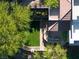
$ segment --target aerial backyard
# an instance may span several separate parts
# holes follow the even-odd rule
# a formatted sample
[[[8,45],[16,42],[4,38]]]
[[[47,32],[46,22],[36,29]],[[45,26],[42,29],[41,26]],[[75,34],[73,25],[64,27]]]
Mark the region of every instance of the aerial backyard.
[[[70,8],[72,3],[71,4],[71,0],[0,0],[0,59],[79,59],[79,47],[77,46],[78,47],[70,45],[69,44],[69,37],[73,37],[68,35],[71,34],[73,33],[70,33],[71,27],[70,27],[72,23],[71,22],[72,16],[71,18],[72,14],[71,11],[73,10]],[[66,5],[63,3],[64,1],[66,4]],[[77,2],[76,6],[78,4]],[[64,6],[66,7],[61,7]],[[75,30],[74,32],[76,32]],[[77,41],[76,43],[78,43]],[[61,17],[62,16],[64,17]],[[76,24],[75,25],[76,27]]]

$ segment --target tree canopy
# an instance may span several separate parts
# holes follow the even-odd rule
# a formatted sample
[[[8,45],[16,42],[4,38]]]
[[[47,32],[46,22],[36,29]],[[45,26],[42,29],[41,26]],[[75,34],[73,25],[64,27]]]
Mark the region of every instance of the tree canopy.
[[[1,59],[2,55],[3,57],[7,56],[11,56],[15,54],[16,52],[17,54],[18,49],[22,47],[22,46],[25,42],[26,38],[27,40],[27,34],[28,36],[27,31],[29,28],[30,17],[31,13],[30,12],[30,8],[29,8],[26,6],[22,6],[18,4],[13,3],[12,2],[10,6],[9,3],[9,2],[6,1],[4,2],[5,1],[0,1],[0,59]],[[10,10],[9,6],[10,7],[12,8]]]
[[[63,46],[62,48],[60,44],[55,45],[57,46],[52,45],[48,45],[45,50],[44,52],[34,52],[34,59],[42,59],[40,58],[45,59],[67,59],[66,49],[63,48]]]

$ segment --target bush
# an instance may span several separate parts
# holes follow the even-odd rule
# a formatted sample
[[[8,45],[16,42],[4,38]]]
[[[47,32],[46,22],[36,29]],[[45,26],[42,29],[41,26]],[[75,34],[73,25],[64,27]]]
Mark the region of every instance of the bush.
[[[53,8],[57,8],[58,6],[58,0],[45,0],[44,3],[45,6]]]

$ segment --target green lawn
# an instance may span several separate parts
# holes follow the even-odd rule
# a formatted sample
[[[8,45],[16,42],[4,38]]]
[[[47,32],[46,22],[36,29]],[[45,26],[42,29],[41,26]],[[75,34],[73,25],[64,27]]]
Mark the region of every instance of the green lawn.
[[[27,39],[28,42],[28,46],[39,46],[40,44],[40,32],[38,31],[32,31],[34,32],[30,32],[28,36],[28,41]]]
[[[30,26],[30,28],[27,36],[26,39],[25,45],[30,46],[39,46],[40,44],[40,21],[31,21]]]

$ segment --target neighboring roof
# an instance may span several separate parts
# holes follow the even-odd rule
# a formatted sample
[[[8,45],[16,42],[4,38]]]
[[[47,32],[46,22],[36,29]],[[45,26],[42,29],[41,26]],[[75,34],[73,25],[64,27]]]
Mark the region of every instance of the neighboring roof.
[[[76,6],[77,1],[78,3],[79,1],[79,0],[72,0],[72,20],[73,20],[71,24],[71,28],[72,28],[69,32],[69,43],[75,45],[79,45],[79,11],[78,13],[79,9],[79,4],[78,6],[79,2]],[[75,1],[75,2],[74,3],[74,1]]]
[[[72,0],[72,19],[75,20],[79,20],[76,18],[79,18],[79,4],[78,6],[79,2],[78,4],[79,0]]]
[[[72,44],[77,44],[73,42],[78,41],[79,41],[79,21],[73,21],[72,24],[72,31],[71,29],[72,32],[68,34],[70,34],[69,37],[69,43]],[[79,45],[79,44],[78,43],[78,45]]]

